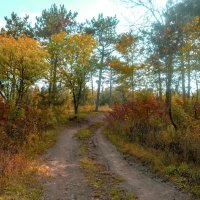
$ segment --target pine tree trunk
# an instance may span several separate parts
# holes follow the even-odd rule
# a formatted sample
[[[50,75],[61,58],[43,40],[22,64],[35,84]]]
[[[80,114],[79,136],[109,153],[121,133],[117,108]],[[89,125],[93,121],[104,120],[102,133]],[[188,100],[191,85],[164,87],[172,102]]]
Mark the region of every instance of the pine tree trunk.
[[[98,86],[97,93],[96,106],[95,110],[97,113],[99,109],[100,99],[101,85],[102,75],[103,69],[104,55],[102,54],[101,60],[101,64],[99,72],[99,77]]]

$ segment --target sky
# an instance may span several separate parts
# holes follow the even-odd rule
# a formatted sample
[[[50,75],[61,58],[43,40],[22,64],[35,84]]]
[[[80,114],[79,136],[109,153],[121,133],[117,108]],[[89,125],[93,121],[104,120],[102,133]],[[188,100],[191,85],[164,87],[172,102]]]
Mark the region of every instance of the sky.
[[[124,6],[120,4],[115,3],[114,0],[5,0],[1,2],[0,11],[0,27],[4,26],[5,22],[4,20],[4,16],[6,16],[10,17],[10,16],[13,11],[19,15],[19,16],[23,16],[26,14],[28,14],[33,25],[34,25],[35,21],[35,16],[39,16],[41,14],[42,10],[50,8],[50,6],[54,3],[58,4],[56,5],[64,4],[66,9],[78,12],[78,15],[77,20],[83,23],[86,19],[90,19],[94,17],[96,18],[100,12],[104,14],[104,16],[112,16],[116,15],[120,22],[118,27],[119,31],[124,31],[129,28],[128,27],[130,20],[126,20],[131,16],[131,11]]]

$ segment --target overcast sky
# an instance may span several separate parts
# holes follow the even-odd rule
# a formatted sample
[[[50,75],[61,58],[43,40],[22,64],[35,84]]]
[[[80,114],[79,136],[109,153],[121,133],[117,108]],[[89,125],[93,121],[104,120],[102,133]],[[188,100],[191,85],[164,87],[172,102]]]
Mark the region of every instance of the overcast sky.
[[[34,25],[35,20],[35,16],[39,16],[40,15],[42,10],[50,8],[50,6],[54,3],[58,4],[56,5],[64,4],[66,9],[78,12],[78,21],[83,22],[87,19],[91,19],[93,17],[97,17],[99,13],[103,13],[106,16],[112,16],[117,15],[117,17],[120,21],[120,23],[118,29],[119,30],[123,31],[128,29],[128,24],[127,20],[128,18],[130,22],[131,11],[127,9],[123,6],[119,4],[115,4],[113,0],[3,0],[5,1],[1,1],[0,12],[0,27],[1,27],[5,24],[4,20],[4,16],[6,16],[10,17],[12,11],[16,12],[19,16],[24,16],[22,15],[28,14],[29,15],[32,22]],[[134,20],[133,17],[132,20]]]

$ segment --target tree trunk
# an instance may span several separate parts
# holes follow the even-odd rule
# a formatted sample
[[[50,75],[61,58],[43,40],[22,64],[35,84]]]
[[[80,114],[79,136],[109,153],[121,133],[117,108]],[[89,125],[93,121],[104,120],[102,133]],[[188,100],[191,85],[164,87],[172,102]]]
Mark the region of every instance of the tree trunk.
[[[162,86],[161,73],[159,68],[158,73],[158,80],[159,84],[158,82],[159,86],[159,100],[161,103],[162,99]]]
[[[134,102],[134,88],[135,90],[134,85],[134,74],[132,74],[131,81],[131,94],[132,102]]]
[[[109,95],[109,106],[112,106],[112,69],[110,69],[110,82]]]
[[[82,81],[79,85],[79,87],[77,91],[73,86],[72,93],[73,91],[73,96],[74,110],[75,115],[79,114],[78,113],[78,110],[80,102],[81,97],[82,95],[82,91],[83,83]]]
[[[57,88],[56,84],[57,80],[57,58],[54,58],[53,61],[53,74],[52,89],[52,103],[54,107],[56,103],[56,94]]]
[[[13,69],[12,83],[11,90],[10,92],[12,93],[8,96],[11,98],[8,98],[12,101],[15,101],[16,99],[16,76],[15,78],[16,73],[16,69]]]
[[[190,55],[188,55],[188,74],[187,72],[188,76],[188,93],[187,94],[188,98],[190,98],[191,90],[191,72],[190,59]]]
[[[196,88],[196,102],[198,102],[199,98],[199,90],[198,87],[199,89],[198,84],[197,74],[196,76],[197,72],[195,72],[195,76]],[[195,69],[195,71],[196,71],[196,70]]]
[[[91,104],[94,105],[95,104],[94,95],[94,91],[93,80],[93,76],[91,71],[91,88],[92,92],[91,97]]]
[[[51,64],[50,73],[50,78],[49,82],[48,95],[48,103],[49,107],[51,107],[52,101],[52,78],[53,74],[52,76],[53,72],[52,66],[53,67]]]
[[[22,66],[21,73],[21,79],[19,84],[18,93],[18,97],[16,102],[16,106],[17,106],[23,103],[24,93],[24,88],[25,90],[24,85],[24,69]]]
[[[171,122],[175,130],[177,130],[177,126],[174,121],[172,115],[172,106],[171,97],[172,99],[171,92],[171,87],[172,83],[173,71],[172,61],[173,61],[172,55],[168,55],[170,56],[167,59],[167,75],[166,90],[166,106],[167,112],[169,116]]]
[[[182,95],[183,99],[183,101],[185,104],[186,96],[185,81],[185,69],[184,62],[183,53],[181,56],[181,72],[182,86],[182,93],[183,97]]]
[[[74,114],[77,115],[78,113],[77,99],[76,98],[75,90],[73,88],[73,93],[72,91],[73,95],[73,100],[74,110]]]
[[[103,65],[104,59],[104,55],[102,54],[101,60],[101,64],[99,72],[99,77],[98,86],[97,93],[96,106],[95,110],[97,113],[99,109],[100,99],[101,84],[102,77]]]
[[[83,90],[82,101],[84,107],[86,104],[86,87],[85,86]]]

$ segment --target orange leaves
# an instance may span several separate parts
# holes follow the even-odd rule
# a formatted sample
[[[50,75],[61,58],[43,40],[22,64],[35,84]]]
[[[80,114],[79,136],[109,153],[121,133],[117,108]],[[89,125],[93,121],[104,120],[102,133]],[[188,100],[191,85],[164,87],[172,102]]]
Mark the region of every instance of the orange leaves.
[[[78,65],[86,65],[88,64],[88,60],[91,55],[91,54],[96,46],[96,42],[94,38],[90,35],[86,34],[76,34],[68,36],[66,44],[67,46],[66,51],[66,55],[69,62],[69,63],[74,64],[76,63]]]
[[[9,36],[5,34],[0,35],[0,79],[4,81],[4,84],[6,84],[5,88],[9,88],[9,90],[2,91],[9,97],[9,101],[11,97],[17,99],[17,96],[19,96],[19,90],[22,94],[30,86],[43,76],[46,71],[47,65],[45,61],[48,55],[48,53],[44,49],[40,47],[38,41],[32,38],[28,37],[24,35],[20,35],[17,40],[13,36]],[[16,94],[12,94],[14,90]]]
[[[47,57],[48,55],[43,49],[39,48],[39,44],[37,40],[28,37],[23,35],[19,36],[17,40],[15,40],[13,36],[9,36],[5,34],[0,36],[0,56],[3,56],[7,62],[1,63],[3,65],[5,64],[10,65],[14,64],[16,68],[18,68],[23,65],[28,67],[31,64],[36,66],[38,64],[44,61],[43,59]]]
[[[76,51],[83,51],[81,52],[87,51],[89,55],[93,50],[96,46],[96,42],[94,38],[90,35],[86,34],[73,34],[75,35],[70,35],[67,39],[67,45],[72,48],[76,49]]]
[[[200,31],[200,17],[199,16],[195,17],[192,21],[193,22],[188,23],[183,27],[183,31],[187,34],[188,34],[195,38],[199,37]]]
[[[196,48],[196,51],[199,47],[200,28],[200,17],[198,16],[199,17],[195,17],[192,21],[188,23],[182,28],[185,35],[187,39],[181,49],[181,52],[184,53],[188,52],[192,50],[194,51]]]
[[[137,122],[141,122],[141,123],[153,117],[164,119],[166,115],[165,114],[165,108],[164,103],[161,103],[156,100],[155,96],[146,94],[144,96],[141,92],[141,94],[138,94],[135,102],[129,102],[122,105],[115,105],[112,109],[112,111],[108,117],[108,119],[110,122],[111,123],[115,121],[124,121]]]
[[[61,32],[57,34],[53,34],[51,37],[51,39],[52,41],[63,42],[66,36],[66,32],[62,31],[64,32]]]
[[[133,44],[135,43],[136,39],[130,34],[123,34],[121,37],[120,42],[117,43],[116,46],[117,51],[121,52],[119,53],[127,54]]]
[[[117,59],[110,61],[108,64],[110,67],[119,68],[121,65],[120,61]]]

